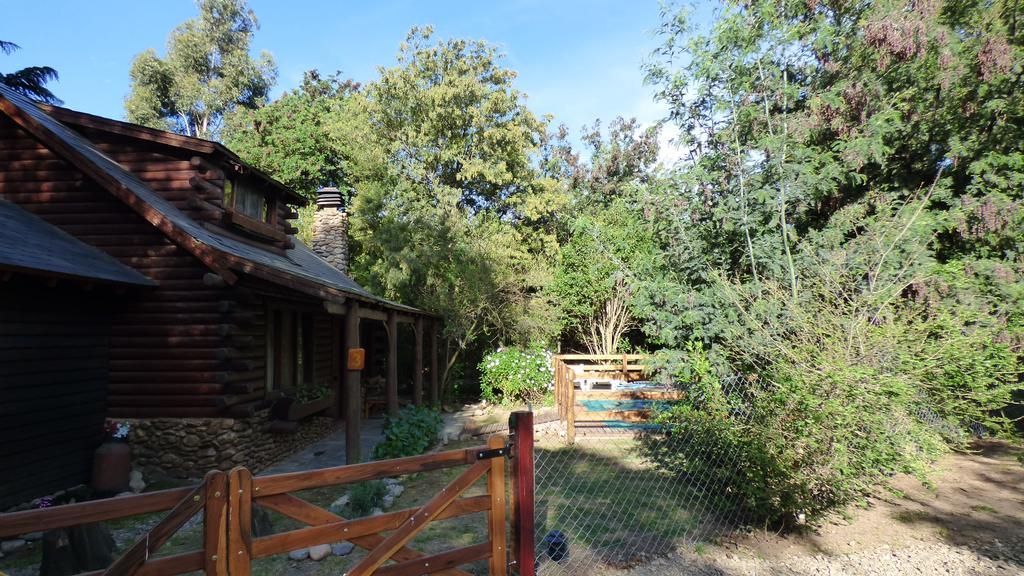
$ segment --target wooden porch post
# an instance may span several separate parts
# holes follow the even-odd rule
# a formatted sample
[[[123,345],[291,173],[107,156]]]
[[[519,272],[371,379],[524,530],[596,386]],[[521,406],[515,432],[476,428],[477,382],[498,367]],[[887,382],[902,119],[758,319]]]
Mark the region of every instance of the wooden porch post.
[[[415,318],[414,329],[415,342],[414,349],[414,359],[413,398],[413,405],[420,406],[423,402],[423,337],[424,323],[422,317],[418,316]]]
[[[398,358],[397,345],[398,335],[397,314],[393,309],[387,312],[387,335],[388,341],[387,364],[386,392],[387,400],[387,411],[390,416],[396,416],[399,410],[398,403],[398,381],[397,370]]]
[[[440,402],[439,396],[438,367],[438,321],[434,319],[431,323],[430,356],[430,403],[434,406],[438,406]]]
[[[356,348],[360,348],[360,340],[359,331],[360,325],[359,306],[358,302],[352,302],[349,306],[345,324],[345,340],[346,352],[344,360],[345,364],[344,392],[345,402],[346,446],[346,463],[351,464],[359,463],[361,459],[360,427],[361,423],[361,371],[348,368],[348,356],[347,351]]]
[[[344,396],[344,389],[342,379],[343,355],[345,355],[342,340],[342,325],[339,317],[332,314],[329,318],[331,334],[331,356],[330,383],[334,396],[335,400],[329,411],[329,415],[333,418],[340,418],[341,414],[341,401]]]

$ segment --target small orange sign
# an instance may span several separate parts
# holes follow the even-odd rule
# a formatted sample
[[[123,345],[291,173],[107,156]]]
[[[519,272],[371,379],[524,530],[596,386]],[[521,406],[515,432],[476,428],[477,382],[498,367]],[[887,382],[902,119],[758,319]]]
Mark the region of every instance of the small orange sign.
[[[365,349],[361,348],[349,348],[347,356],[347,370],[361,370],[364,368],[365,360]]]

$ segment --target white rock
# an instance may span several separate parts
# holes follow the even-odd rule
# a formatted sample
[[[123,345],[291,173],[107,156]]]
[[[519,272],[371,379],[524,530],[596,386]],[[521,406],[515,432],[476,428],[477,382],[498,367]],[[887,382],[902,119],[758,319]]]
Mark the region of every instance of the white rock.
[[[350,497],[347,493],[337,499],[331,504],[329,508],[333,510],[340,510],[350,502]]]
[[[394,501],[394,496],[389,493],[382,498],[382,505],[385,509],[389,508],[393,505]]]
[[[331,545],[326,544],[322,544],[308,548],[308,555],[312,560],[319,561],[323,559],[332,553]]]
[[[0,553],[7,554],[14,552],[22,548],[27,544],[25,539],[13,539],[1,542],[0,543]]]
[[[384,511],[379,508],[373,508],[371,512],[371,516],[375,516],[382,515]]]
[[[389,487],[396,485],[400,485],[400,483],[398,479],[394,478],[386,478],[382,480],[384,484]]]
[[[304,548],[302,549],[290,551],[288,555],[289,559],[294,560],[303,560],[309,557],[310,553],[309,549]]]
[[[43,536],[43,532],[39,531],[25,534],[21,537],[26,541],[31,542],[41,540]]]
[[[346,556],[351,553],[354,548],[353,544],[346,542],[331,545],[332,553],[336,556]]]
[[[141,493],[145,489],[146,485],[142,475],[141,471],[136,470],[132,470],[130,474],[129,488],[135,493]]]
[[[389,494],[395,498],[401,495],[405,491],[405,487],[400,484],[396,484],[389,487]]]

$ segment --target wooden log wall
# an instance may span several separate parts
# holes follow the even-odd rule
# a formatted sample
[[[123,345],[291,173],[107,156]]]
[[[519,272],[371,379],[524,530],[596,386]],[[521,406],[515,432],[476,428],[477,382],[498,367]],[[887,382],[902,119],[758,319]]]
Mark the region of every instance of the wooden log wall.
[[[108,378],[107,356],[110,325],[110,309],[97,289],[87,293],[78,286],[47,287],[37,280],[16,277],[0,285],[0,437],[4,440],[0,445],[0,510],[25,501],[88,481],[94,448],[102,441]]]
[[[159,288],[139,291],[119,302],[110,331],[110,417],[163,417],[244,416],[254,413],[263,397],[264,325],[263,311],[245,291],[222,287],[199,260],[174,244],[119,200],[42,146],[5,117],[0,117],[0,195],[83,241],[101,249],[159,283]],[[167,198],[186,210],[188,201],[182,190],[188,173],[180,159],[156,159],[154,151],[110,144],[101,146],[124,161],[155,162],[162,170],[145,170],[143,164],[132,164]]]
[[[157,192],[195,219],[220,223],[225,219],[224,202],[224,179],[233,177],[230,167],[216,164],[215,160],[192,151],[81,126],[72,126],[118,163],[130,170]],[[277,216],[267,225],[284,234],[292,234],[296,231],[287,220],[297,218],[294,209],[278,200],[272,204]]]

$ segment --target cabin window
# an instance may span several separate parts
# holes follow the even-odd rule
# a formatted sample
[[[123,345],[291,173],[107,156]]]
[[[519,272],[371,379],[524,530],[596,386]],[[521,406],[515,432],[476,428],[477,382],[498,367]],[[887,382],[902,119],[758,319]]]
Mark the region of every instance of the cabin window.
[[[271,222],[272,209],[270,202],[264,193],[251,180],[243,178],[226,179],[224,190],[225,206],[229,206],[237,212],[257,221],[267,223]]]
[[[313,380],[313,350],[314,344],[312,314],[288,309],[270,309],[267,314],[266,355],[266,386],[268,390],[293,390],[301,384],[310,384]]]

